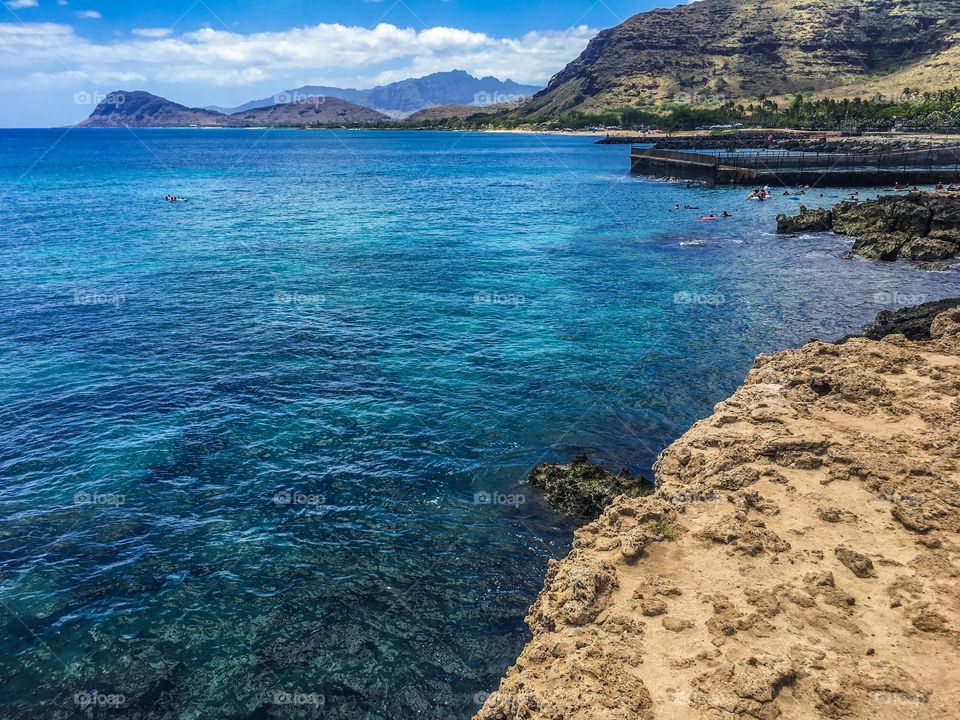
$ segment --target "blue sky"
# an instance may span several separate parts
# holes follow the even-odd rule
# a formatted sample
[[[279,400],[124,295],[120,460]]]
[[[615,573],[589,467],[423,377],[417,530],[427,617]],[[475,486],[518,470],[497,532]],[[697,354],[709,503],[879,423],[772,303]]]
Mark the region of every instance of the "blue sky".
[[[632,15],[652,8],[681,4],[681,0],[527,0],[344,0],[340,2],[310,2],[306,0],[160,0],[156,2],[105,0],[6,0],[0,10],[0,127],[53,126],[71,124],[86,117],[102,94],[118,89],[144,89],[189,105],[233,105],[305,84],[366,87],[443,70],[459,69],[539,85],[580,53],[597,30],[617,24]]]

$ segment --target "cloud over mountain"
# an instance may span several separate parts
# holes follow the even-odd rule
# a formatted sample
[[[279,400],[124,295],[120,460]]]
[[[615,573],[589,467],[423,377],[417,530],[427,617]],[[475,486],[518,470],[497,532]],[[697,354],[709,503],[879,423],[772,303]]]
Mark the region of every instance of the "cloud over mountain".
[[[332,24],[321,24],[275,32],[241,34],[207,27],[187,32],[136,30],[129,37],[108,42],[96,42],[79,34],[71,25],[48,23],[0,23],[0,67],[4,72],[0,87],[74,86],[81,77],[91,81],[119,73],[163,83],[207,82],[219,85],[245,85],[297,75],[301,81],[330,82],[348,79],[353,85],[376,84],[458,67],[479,75],[509,76],[527,82],[543,82],[584,48],[596,31],[584,26],[561,31],[530,32],[518,37],[497,37],[452,27],[433,27],[420,30],[383,23],[370,28]]]

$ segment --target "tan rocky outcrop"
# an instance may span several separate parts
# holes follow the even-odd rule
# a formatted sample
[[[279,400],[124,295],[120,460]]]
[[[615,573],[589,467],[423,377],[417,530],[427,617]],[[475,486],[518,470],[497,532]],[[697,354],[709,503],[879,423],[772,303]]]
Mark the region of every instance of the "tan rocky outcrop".
[[[661,454],[655,469],[659,487],[651,497],[618,497],[597,520],[577,530],[571,554],[550,566],[544,589],[528,615],[533,638],[478,714],[478,720],[576,720],[838,718],[888,719],[956,717],[960,699],[960,562],[960,316],[952,309],[933,320],[930,341],[914,342],[896,334],[879,341],[855,338],[838,345],[815,342],[798,349],[758,358],[742,387]]]

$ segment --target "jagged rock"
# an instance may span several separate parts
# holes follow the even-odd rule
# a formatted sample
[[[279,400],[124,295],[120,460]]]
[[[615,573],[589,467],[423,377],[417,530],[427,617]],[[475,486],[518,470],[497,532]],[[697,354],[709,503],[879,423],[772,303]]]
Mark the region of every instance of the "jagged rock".
[[[958,257],[959,246],[944,240],[929,237],[918,237],[910,239],[899,248],[899,256],[908,259],[918,261],[936,261]]]
[[[615,568],[607,563],[585,563],[563,568],[557,561],[551,561],[544,589],[526,620],[535,634],[556,629],[558,623],[563,625],[578,626],[591,622],[606,608],[612,595],[620,586]]]
[[[698,707],[732,714],[737,717],[749,717],[766,720],[778,717],[781,713],[772,703],[784,686],[790,684],[797,677],[798,671],[788,660],[771,657],[750,657],[745,660],[733,663],[698,678],[694,683],[699,692],[694,701]]]
[[[940,262],[918,261],[913,261],[913,266],[917,269],[934,272],[946,272],[951,270],[951,266],[949,264]]]
[[[941,327],[945,329],[950,324],[948,318],[953,316],[960,307],[960,298],[951,298],[927,303],[895,311],[881,311],[873,322],[864,327],[863,336],[873,340],[879,340],[889,335],[901,334],[911,340],[927,340],[931,339],[934,322],[938,320],[938,316],[943,316],[942,325],[937,325],[939,333]]]
[[[957,237],[957,232],[960,228],[960,204],[956,195],[952,193],[946,194],[928,193],[923,195],[922,202],[932,212],[931,227],[931,234],[938,232],[943,232],[942,239],[948,239],[952,237]]]
[[[926,519],[920,509],[906,507],[902,505],[897,505],[891,511],[891,515],[906,528],[914,532],[921,533],[929,532],[934,526],[930,521]]]
[[[945,241],[954,245],[960,245],[960,229],[956,228],[950,228],[948,229],[932,229],[928,235],[931,238]]]
[[[901,249],[910,241],[911,236],[903,232],[869,232],[858,237],[851,250],[855,254],[870,259],[892,261],[900,257]]]
[[[960,195],[915,192],[904,196],[886,196],[863,202],[844,201],[838,204],[831,210],[809,210],[802,206],[800,215],[792,217],[780,214],[777,219],[778,232],[785,233],[815,230],[833,229],[838,234],[856,236],[851,253],[871,259],[891,261],[901,258],[924,263],[960,258]]]
[[[640,605],[641,611],[644,616],[651,617],[665,615],[669,609],[663,600],[653,598],[641,600]]]
[[[860,578],[867,578],[875,576],[874,567],[872,561],[864,555],[849,548],[838,546],[835,550],[835,554],[838,559],[845,566],[855,575]]]
[[[903,196],[886,196],[862,202],[844,201],[835,206],[832,211],[832,227],[835,233],[857,237],[851,253],[867,258],[890,261],[902,258],[919,262],[931,262],[960,258],[960,194],[913,192]]]
[[[585,455],[579,455],[568,464],[558,463],[546,463],[536,466],[529,475],[528,482],[533,486],[543,490],[546,500],[563,514],[580,519],[591,519],[597,517],[608,504],[618,495],[639,496],[653,491],[653,485],[643,476],[632,476],[625,470],[616,475],[590,462]]]
[[[946,312],[939,313],[931,323],[929,331],[931,338],[941,338],[956,335],[960,335],[960,300],[956,300],[958,306]]]
[[[906,196],[886,196],[862,202],[844,201],[835,206],[832,212],[834,231],[844,235],[859,236],[870,233],[880,233],[903,232],[911,236],[925,236],[931,231],[932,210],[921,203],[924,193],[912,193]]]
[[[809,209],[801,204],[799,216],[789,216],[782,214],[777,215],[777,232],[781,234],[791,234],[803,232],[824,232],[832,229],[832,211],[824,209]]]

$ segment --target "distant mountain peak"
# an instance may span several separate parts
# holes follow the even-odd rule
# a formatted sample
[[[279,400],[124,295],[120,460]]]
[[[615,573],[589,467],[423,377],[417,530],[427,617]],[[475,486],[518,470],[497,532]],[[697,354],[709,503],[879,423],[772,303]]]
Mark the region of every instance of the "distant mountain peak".
[[[123,127],[224,127],[330,125],[374,123],[389,119],[385,114],[338,98],[309,98],[296,102],[276,104],[229,115],[208,109],[190,108],[144,91],[128,91],[118,90],[108,95],[78,127],[112,128]]]
[[[371,108],[393,117],[403,117],[427,108],[446,105],[470,105],[481,106],[517,101],[531,96],[541,89],[536,86],[522,85],[511,80],[500,80],[494,77],[476,78],[466,71],[455,69],[436,73],[419,78],[407,79],[363,90],[310,85],[283,91],[272,97],[252,101],[235,108],[212,107],[208,109],[229,114],[291,101],[297,98],[324,96],[338,98]]]
[[[144,91],[118,90],[108,94],[87,119],[79,124],[78,127],[157,127],[184,126],[218,126],[225,116],[220,113],[200,108],[190,108]]]

